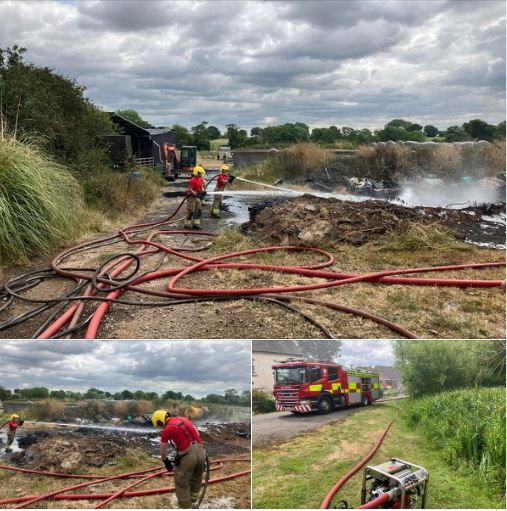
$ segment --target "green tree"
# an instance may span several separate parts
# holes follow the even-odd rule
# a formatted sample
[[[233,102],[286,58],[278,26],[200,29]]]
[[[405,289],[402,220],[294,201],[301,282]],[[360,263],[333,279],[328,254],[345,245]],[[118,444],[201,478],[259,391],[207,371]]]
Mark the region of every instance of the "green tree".
[[[394,347],[396,364],[400,369],[403,383],[411,395],[416,396],[476,385],[505,385],[505,343],[500,341],[431,341],[396,341]]]
[[[480,119],[474,119],[469,122],[463,124],[463,128],[468,135],[472,138],[476,140],[481,140],[494,141],[496,134],[496,127]]]
[[[339,356],[342,342],[338,340],[306,340],[302,341],[295,341],[298,346],[304,354],[307,357],[314,360],[331,361]]]
[[[226,135],[228,139],[229,146],[233,149],[239,148],[244,146],[247,139],[247,135],[245,130],[241,130],[237,125],[233,124],[226,124]]]
[[[499,123],[496,127],[496,138],[499,139],[505,139],[506,137],[506,121],[504,120],[503,122]]]
[[[253,137],[260,137],[262,132],[262,128],[258,127],[253,127],[250,131],[250,136]]]
[[[59,399],[62,400],[67,398],[67,393],[63,390],[56,390],[54,391],[50,391],[50,397],[55,399]]]
[[[215,126],[208,126],[206,129],[208,136],[209,139],[211,140],[215,140],[221,137],[221,134],[219,129]]]
[[[447,128],[447,130],[443,133],[446,142],[455,142],[471,140],[469,134],[461,127],[455,125]]]
[[[186,127],[179,125],[175,124],[171,128],[174,133],[175,137],[175,142],[178,147],[189,145],[193,145],[192,135]]]
[[[46,142],[47,149],[59,160],[74,165],[84,154],[101,147],[103,143],[102,136],[115,130],[108,114],[102,111],[84,96],[85,88],[77,84],[74,80],[66,78],[45,67],[39,67],[23,62],[25,49],[14,45],[12,48],[0,49],[0,90],[2,94],[2,113],[9,130],[16,129],[18,136],[35,134]]]
[[[432,125],[426,125],[425,127],[424,125],[423,131],[426,136],[431,138],[437,136],[439,132],[438,128]]]
[[[210,138],[207,129],[208,121],[204,121],[199,124],[195,126],[191,127],[192,139],[193,145],[195,145],[198,150],[210,150]]]
[[[12,396],[12,391],[2,386],[0,386],[0,400],[7,400],[11,398]]]
[[[119,115],[144,128],[155,128],[148,121],[144,120],[141,116],[136,110],[130,109],[126,109],[124,110],[118,110],[116,113]]]
[[[105,397],[103,391],[99,389],[95,388],[89,388],[84,394],[84,398],[87,399],[102,399]]]

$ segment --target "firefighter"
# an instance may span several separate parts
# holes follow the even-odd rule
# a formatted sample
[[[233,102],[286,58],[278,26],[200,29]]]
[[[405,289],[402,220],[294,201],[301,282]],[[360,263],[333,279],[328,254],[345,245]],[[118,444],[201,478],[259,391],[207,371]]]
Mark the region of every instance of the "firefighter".
[[[220,171],[214,191],[217,192],[224,192],[227,184],[233,182],[235,176],[229,175],[229,168],[227,164],[221,165]],[[214,196],[214,197],[211,209],[211,216],[215,218],[220,218],[220,209],[223,199],[223,194],[218,194]]]
[[[9,429],[7,433],[7,441],[5,451],[7,452],[12,451],[10,447],[14,440],[16,433],[17,428],[23,424],[23,421],[20,420],[18,415],[14,414],[10,416],[9,420],[0,426],[0,431],[4,426],[8,425]]]
[[[205,171],[203,167],[197,164],[193,171],[193,176],[190,180],[189,184],[189,188],[187,196],[187,215],[185,221],[185,228],[201,229],[200,223],[202,211],[202,201],[206,193],[204,189],[205,185],[204,177]]]
[[[206,463],[206,454],[202,444],[202,439],[193,424],[186,417],[173,416],[165,410],[156,410],[152,416],[152,423],[155,428],[162,427],[160,451],[160,456],[169,473],[174,471],[175,491],[179,506],[183,508],[191,508],[193,504],[197,502],[202,484],[202,478]],[[173,464],[167,457],[168,442],[172,443],[177,448],[177,454]]]

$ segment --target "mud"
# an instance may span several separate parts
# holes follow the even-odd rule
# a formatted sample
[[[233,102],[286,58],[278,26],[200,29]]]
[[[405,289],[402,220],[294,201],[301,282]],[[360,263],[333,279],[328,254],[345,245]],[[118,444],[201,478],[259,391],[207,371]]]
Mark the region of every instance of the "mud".
[[[354,245],[361,245],[391,232],[402,234],[408,229],[411,223],[427,224],[436,223],[451,229],[457,239],[485,245],[501,247],[505,245],[505,203],[492,204],[461,209],[453,209],[422,207],[411,208],[383,201],[372,200],[361,202],[351,202],[334,199],[320,198],[309,195],[275,203],[270,207],[253,210],[251,221],[244,227],[244,231],[269,244],[294,244],[312,246],[333,242],[342,242]]]
[[[157,458],[159,451],[159,432],[155,431],[149,433],[132,430],[112,430],[98,431],[90,427],[82,426],[73,431],[36,430],[18,437],[18,445],[21,450],[6,456],[8,460],[20,466],[34,469],[72,473],[78,470],[88,470],[98,467],[117,464],[118,458],[125,455],[130,449],[139,449]],[[250,422],[241,423],[215,424],[207,424],[197,427],[210,457],[250,453]]]

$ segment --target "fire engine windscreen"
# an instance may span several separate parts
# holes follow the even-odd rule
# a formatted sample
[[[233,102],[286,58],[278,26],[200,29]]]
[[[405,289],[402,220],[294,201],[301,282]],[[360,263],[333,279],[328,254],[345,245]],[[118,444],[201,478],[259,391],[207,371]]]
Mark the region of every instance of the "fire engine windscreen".
[[[296,367],[284,368],[275,368],[275,380],[277,384],[298,384],[305,383],[307,380],[306,368],[303,366]]]

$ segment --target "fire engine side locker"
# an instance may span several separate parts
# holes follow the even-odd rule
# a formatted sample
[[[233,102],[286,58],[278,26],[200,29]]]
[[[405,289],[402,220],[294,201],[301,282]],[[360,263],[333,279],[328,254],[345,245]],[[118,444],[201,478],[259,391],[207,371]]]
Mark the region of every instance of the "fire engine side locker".
[[[362,380],[361,376],[356,375],[348,373],[348,393],[349,405],[358,404],[362,403]]]

